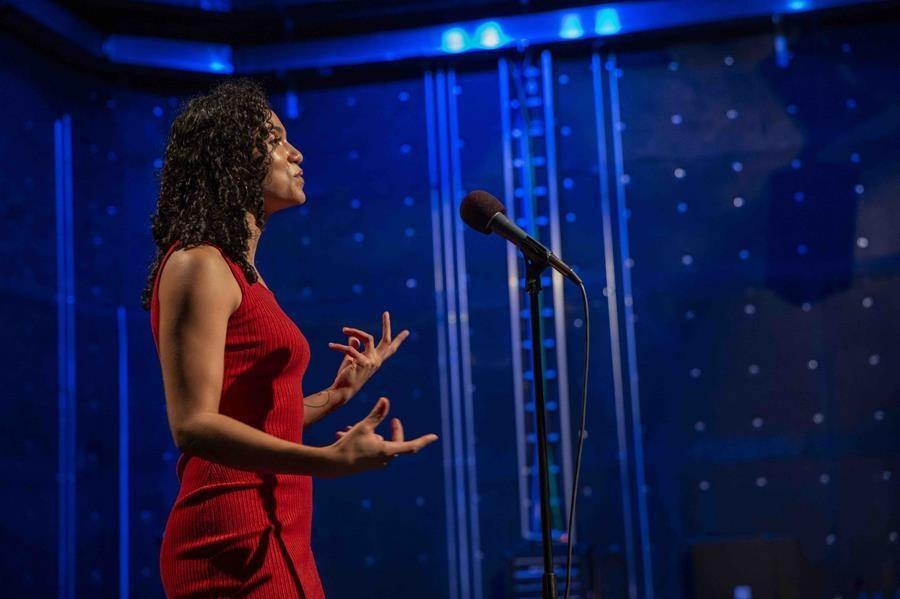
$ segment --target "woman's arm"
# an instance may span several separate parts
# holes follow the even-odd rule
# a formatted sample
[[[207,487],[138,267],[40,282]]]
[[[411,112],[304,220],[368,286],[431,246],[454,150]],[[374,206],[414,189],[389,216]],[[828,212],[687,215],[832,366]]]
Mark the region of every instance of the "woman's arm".
[[[330,387],[312,395],[304,397],[304,427],[308,426],[320,420],[333,411],[346,403],[349,399],[346,393]]]
[[[219,413],[224,367],[224,352],[228,319],[241,302],[241,291],[227,264],[216,249],[206,246],[175,251],[166,262],[160,276],[159,291],[160,310],[159,351],[170,429],[176,446],[184,452],[240,469],[263,472],[304,474],[329,477],[335,458],[333,449],[304,446],[281,439]]]

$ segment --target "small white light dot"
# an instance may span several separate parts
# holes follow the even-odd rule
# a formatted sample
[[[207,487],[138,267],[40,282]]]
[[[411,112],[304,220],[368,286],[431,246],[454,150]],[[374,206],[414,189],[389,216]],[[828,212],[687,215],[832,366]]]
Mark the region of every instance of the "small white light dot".
[[[743,169],[743,165],[740,161],[736,161],[732,163],[732,170],[735,172],[741,172]]]
[[[417,286],[417,280],[414,278],[410,278],[406,280],[406,287],[410,289],[416,288]]]
[[[865,189],[863,184],[858,184],[854,186],[854,190],[857,195],[861,195],[863,194]]]
[[[830,480],[830,475],[827,473],[823,473],[819,476],[819,480],[820,484],[825,485],[829,484]]]
[[[683,116],[679,114],[675,114],[671,116],[671,120],[672,124],[676,125],[680,125],[683,121]]]
[[[756,480],[756,485],[761,488],[766,486],[767,484],[767,479],[764,477],[758,477]]]
[[[810,312],[811,311],[812,305],[808,302],[804,302],[801,306],[802,311],[806,312]]]
[[[625,264],[627,268],[633,268],[634,264],[634,260],[632,258],[628,258],[627,260],[626,258]]]
[[[693,378],[699,378],[701,375],[701,370],[698,368],[692,368],[690,372],[690,376]]]
[[[879,354],[871,354],[868,359],[868,363],[872,366],[877,366],[880,362],[880,358]]]
[[[858,247],[864,249],[868,247],[869,243],[868,239],[865,237],[860,237],[857,239],[857,243]]]
[[[742,260],[746,260],[750,257],[750,253],[747,249],[742,249],[739,253],[739,258]]]
[[[890,481],[892,476],[892,472],[889,470],[885,470],[884,472],[883,470],[881,477],[883,481]]]
[[[836,536],[833,534],[829,534],[828,536],[827,534],[825,541],[827,545],[833,545],[836,541]]]
[[[876,421],[883,421],[885,417],[885,412],[882,410],[878,410],[874,412],[873,416]]]
[[[682,214],[687,212],[688,209],[688,205],[684,202],[680,202],[677,206],[677,211]]]
[[[580,328],[583,326],[583,322],[581,318],[576,318],[573,322],[573,326],[576,328]]]
[[[816,370],[818,366],[818,364],[817,360],[813,359],[809,360],[807,365],[810,370]]]
[[[748,315],[752,315],[756,313],[756,309],[755,305],[751,304],[747,304],[744,308],[744,312]]]
[[[737,119],[738,115],[738,111],[735,109],[729,109],[726,113],[727,118],[731,120]]]
[[[821,424],[824,422],[825,418],[823,414],[818,412],[813,415],[812,419],[815,424]]]
[[[702,421],[697,421],[694,426],[695,431],[699,432],[703,432],[705,430],[706,426],[704,422]]]
[[[681,260],[682,264],[686,266],[690,266],[693,262],[693,257],[687,254],[682,256]]]
[[[733,66],[735,59],[730,55],[726,56],[725,56],[723,61],[725,65],[729,66]]]
[[[705,480],[701,481],[700,481],[699,485],[698,485],[701,490],[705,491],[709,490],[710,486],[709,482]]]
[[[862,299],[862,304],[864,308],[871,308],[874,304],[874,299],[870,297],[866,297]]]
[[[560,85],[566,85],[568,84],[570,79],[568,75],[566,74],[561,74],[558,79]]]
[[[892,543],[897,543],[900,538],[900,536],[897,531],[891,531],[888,536],[889,541]]]
[[[757,375],[760,371],[760,370],[759,366],[755,364],[752,364],[748,366],[748,372],[752,375]]]
[[[686,173],[684,169],[682,168],[676,168],[674,171],[674,176],[679,179],[681,179],[685,177]]]
[[[743,206],[745,202],[743,198],[738,196],[733,199],[733,205],[737,208],[739,208]]]
[[[762,418],[760,417],[755,417],[752,421],[752,426],[757,429],[762,427],[764,422]]]
[[[626,174],[623,174],[620,178],[621,182],[625,185],[629,184],[631,180],[630,175]]]

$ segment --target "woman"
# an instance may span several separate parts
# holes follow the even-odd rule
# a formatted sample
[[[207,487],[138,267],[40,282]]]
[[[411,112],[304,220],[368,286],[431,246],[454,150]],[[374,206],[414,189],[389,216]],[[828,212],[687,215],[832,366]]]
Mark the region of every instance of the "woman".
[[[310,547],[313,477],[332,478],[384,467],[400,454],[414,453],[438,439],[433,433],[407,442],[399,419],[392,419],[392,441],[374,431],[387,415],[390,401],[382,396],[366,419],[337,433],[337,442],[324,448],[302,445],[302,429],[349,401],[410,334],[405,330],[393,338],[389,313],[384,312],[380,342],[362,330],[344,327],[349,342],[328,344],[345,355],[331,387],[303,398],[301,383],[310,358],[309,345],[256,271],[254,259],[258,241],[269,214],[305,202],[302,154],[288,142],[284,125],[269,107],[261,87],[248,79],[223,82],[205,96],[193,97],[173,123],[167,144],[157,209],[151,220],[157,251],[141,301],[151,315],[151,326],[161,365],[169,425],[180,454],[176,469],[181,486],[164,531],[160,559],[162,583],[168,597],[215,597],[230,596],[323,598],[324,594]]]

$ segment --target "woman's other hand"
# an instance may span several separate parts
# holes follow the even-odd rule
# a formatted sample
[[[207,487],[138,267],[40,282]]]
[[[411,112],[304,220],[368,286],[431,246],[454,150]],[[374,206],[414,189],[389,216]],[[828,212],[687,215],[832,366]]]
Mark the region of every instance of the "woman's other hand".
[[[403,330],[396,337],[392,337],[390,315],[386,310],[382,315],[383,330],[381,339],[377,346],[372,335],[362,330],[350,327],[343,327],[342,331],[348,335],[348,344],[328,343],[330,348],[344,353],[344,358],[340,365],[335,379],[330,389],[338,394],[340,405],[350,400],[382,365],[385,361],[396,353],[400,346],[409,336],[409,330]]]
[[[427,434],[409,441],[405,441],[402,423],[396,418],[392,419],[392,440],[388,441],[374,430],[383,421],[389,411],[390,401],[385,397],[381,397],[367,417],[355,424],[337,433],[338,440],[326,449],[330,452],[333,464],[332,477],[338,477],[386,467],[399,455],[416,453],[426,446],[438,440],[438,436],[434,434]]]

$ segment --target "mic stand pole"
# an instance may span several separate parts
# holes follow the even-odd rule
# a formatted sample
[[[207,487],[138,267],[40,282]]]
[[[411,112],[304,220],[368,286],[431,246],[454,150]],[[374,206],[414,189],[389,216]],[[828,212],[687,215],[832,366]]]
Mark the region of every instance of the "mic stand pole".
[[[552,546],[549,495],[549,481],[545,411],[543,359],[543,342],[539,301],[539,294],[541,290],[541,274],[548,266],[547,262],[537,262],[526,257],[526,290],[530,298],[531,335],[533,362],[533,382],[537,423],[537,432],[539,467],[541,512],[542,538],[544,565],[544,573],[542,579],[542,599],[557,599],[556,577],[554,572]]]

